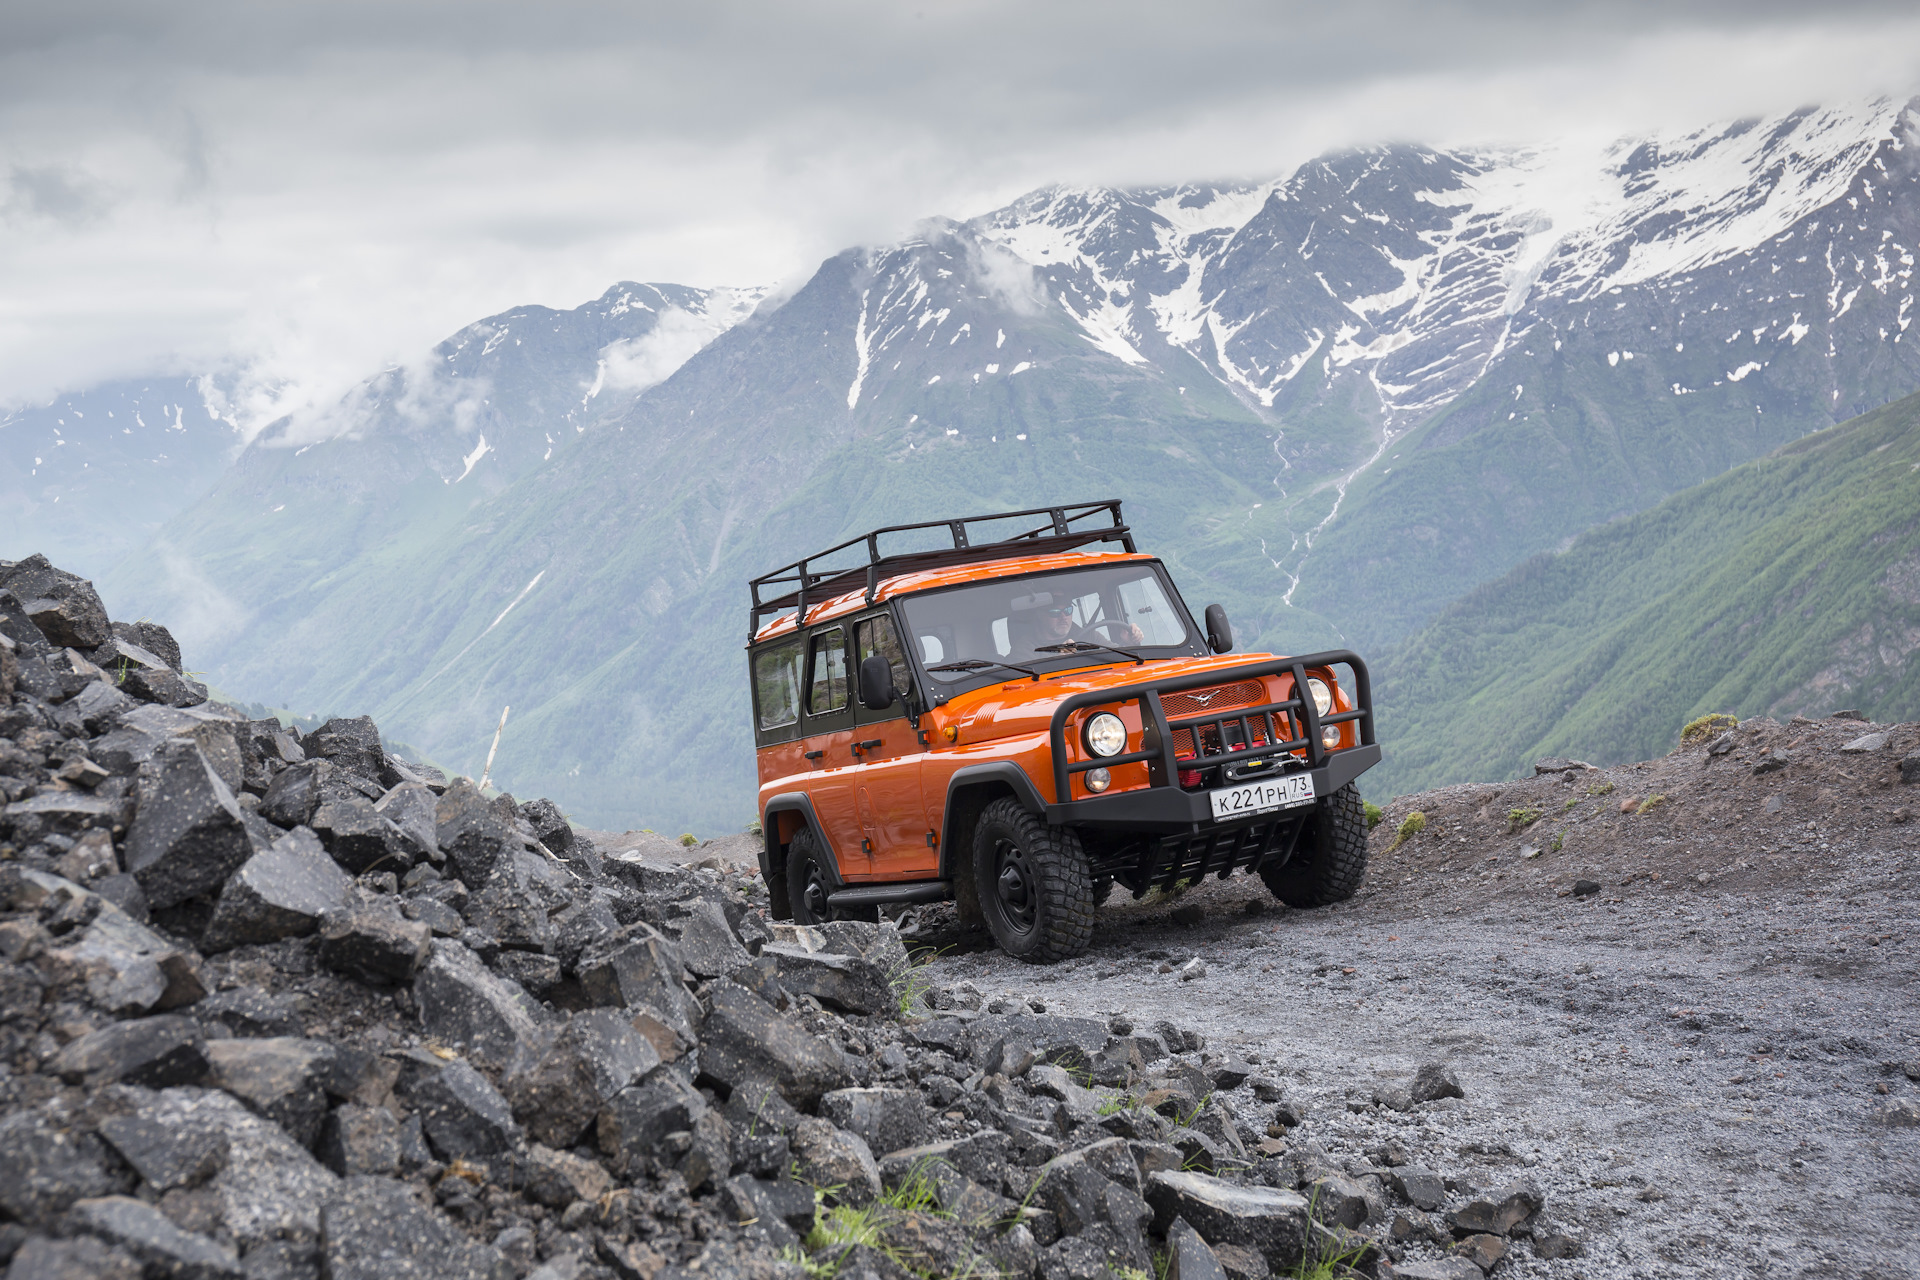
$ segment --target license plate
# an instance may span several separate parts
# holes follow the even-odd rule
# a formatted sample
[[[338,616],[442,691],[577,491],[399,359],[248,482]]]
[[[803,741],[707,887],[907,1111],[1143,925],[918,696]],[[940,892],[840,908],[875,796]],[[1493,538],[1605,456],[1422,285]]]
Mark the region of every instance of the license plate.
[[[1210,794],[1213,819],[1221,820],[1272,811],[1312,803],[1315,797],[1312,775],[1308,773],[1296,773],[1214,790]]]

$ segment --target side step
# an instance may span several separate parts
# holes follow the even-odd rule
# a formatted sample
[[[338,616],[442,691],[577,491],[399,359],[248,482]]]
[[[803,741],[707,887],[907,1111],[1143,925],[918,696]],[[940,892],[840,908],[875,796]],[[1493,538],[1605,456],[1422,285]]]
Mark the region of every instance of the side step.
[[[828,895],[827,901],[830,906],[847,907],[897,903],[919,903],[949,900],[953,895],[952,882],[948,880],[923,880],[895,884],[865,885],[840,889]]]

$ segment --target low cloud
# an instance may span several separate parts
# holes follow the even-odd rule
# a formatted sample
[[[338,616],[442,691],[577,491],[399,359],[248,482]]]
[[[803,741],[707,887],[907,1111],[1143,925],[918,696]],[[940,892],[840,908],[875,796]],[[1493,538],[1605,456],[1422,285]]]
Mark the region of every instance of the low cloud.
[[[38,219],[67,228],[78,228],[101,220],[113,207],[115,200],[108,188],[83,170],[67,165],[49,164],[37,166],[13,165],[9,176],[7,197],[1,206],[10,222]]]
[[[713,312],[695,313],[677,307],[662,310],[654,327],[643,335],[610,344],[601,350],[598,385],[606,390],[636,392],[661,383],[728,326],[719,320],[732,312],[729,294]]]

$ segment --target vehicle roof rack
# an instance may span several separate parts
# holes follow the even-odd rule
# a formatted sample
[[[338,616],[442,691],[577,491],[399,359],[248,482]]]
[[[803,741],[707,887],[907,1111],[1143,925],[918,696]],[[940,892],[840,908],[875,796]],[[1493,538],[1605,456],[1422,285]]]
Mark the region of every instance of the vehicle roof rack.
[[[1021,556],[1062,553],[1096,542],[1120,542],[1128,553],[1137,551],[1130,529],[1124,522],[1119,498],[1099,501],[883,527],[752,579],[749,644],[759,629],[762,617],[792,609],[804,615],[807,602],[831,598],[863,585],[870,605],[883,578],[944,567]],[[882,555],[880,537],[922,530],[945,530],[953,538],[950,549]],[[1046,522],[1024,532],[986,542],[974,542],[968,526],[1025,517],[1044,517]],[[868,562],[859,566],[816,570],[811,564],[864,543]],[[763,599],[763,592],[790,587],[778,596]],[[1104,514],[1110,523],[1086,524]]]

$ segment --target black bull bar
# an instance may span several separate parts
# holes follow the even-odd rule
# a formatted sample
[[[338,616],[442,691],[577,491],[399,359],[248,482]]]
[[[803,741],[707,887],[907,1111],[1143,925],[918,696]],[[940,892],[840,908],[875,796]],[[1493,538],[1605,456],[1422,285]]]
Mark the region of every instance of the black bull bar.
[[[1168,887],[1179,881],[1288,861],[1316,805],[1307,805],[1216,821],[1208,788],[1190,791],[1177,784],[1180,770],[1220,770],[1229,784],[1309,772],[1315,797],[1326,797],[1379,762],[1369,673],[1362,659],[1349,650],[1334,650],[1091,691],[1066,698],[1053,713],[1049,734],[1056,800],[1045,811],[1049,823],[1139,835],[1091,861],[1095,875],[1113,875],[1141,896],[1155,883]],[[1115,706],[1131,701],[1141,704],[1142,750],[1070,761],[1065,726],[1074,712],[1089,706]],[[1293,697],[1280,701],[1169,720],[1161,701],[1164,695],[1278,674],[1293,676]],[[1090,769],[1145,762],[1150,776],[1148,788],[1072,799],[1071,778]],[[1307,690],[1310,671],[1345,666],[1351,675],[1353,710],[1321,716]],[[1322,728],[1350,722],[1358,725],[1359,745],[1328,750],[1321,743]],[[1174,733],[1189,730],[1194,755],[1176,760]],[[1208,750],[1208,728],[1218,749]]]

